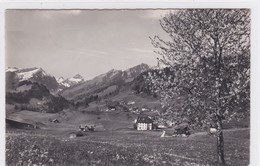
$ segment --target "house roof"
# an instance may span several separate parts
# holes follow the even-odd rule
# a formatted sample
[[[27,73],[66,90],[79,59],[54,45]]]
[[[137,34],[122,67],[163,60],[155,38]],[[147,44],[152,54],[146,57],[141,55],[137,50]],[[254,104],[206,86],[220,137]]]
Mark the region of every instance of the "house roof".
[[[141,116],[138,117],[136,122],[139,123],[153,123],[153,121],[150,117],[146,116],[140,117]]]
[[[178,125],[174,128],[176,129],[180,129],[189,128],[189,127],[188,123],[182,123]]]

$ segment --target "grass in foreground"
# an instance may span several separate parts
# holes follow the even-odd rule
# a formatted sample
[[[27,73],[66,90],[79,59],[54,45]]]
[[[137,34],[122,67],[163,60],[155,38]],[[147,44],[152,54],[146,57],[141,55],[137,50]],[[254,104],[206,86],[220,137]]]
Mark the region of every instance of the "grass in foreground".
[[[62,136],[44,135],[28,133],[17,134],[13,133],[7,134],[6,139],[6,164],[9,165],[44,165],[48,166],[57,165],[67,166],[72,165],[217,165],[216,160],[216,143],[215,138],[205,135],[186,138],[159,138],[156,133],[142,132],[132,131],[128,132],[122,131],[116,132],[97,132],[80,138],[72,139]],[[245,137],[246,134],[249,134],[249,130],[239,130],[225,133],[225,145],[226,161],[228,165],[239,165],[241,166],[249,164],[249,137]],[[236,138],[231,137],[235,134]]]

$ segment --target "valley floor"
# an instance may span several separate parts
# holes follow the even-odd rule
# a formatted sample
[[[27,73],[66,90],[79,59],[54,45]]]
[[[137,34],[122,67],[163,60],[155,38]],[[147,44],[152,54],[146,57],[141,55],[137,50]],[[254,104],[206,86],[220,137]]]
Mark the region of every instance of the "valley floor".
[[[167,165],[217,165],[216,150],[216,138],[205,133],[196,133],[187,138],[176,137],[160,138],[162,131],[138,131],[131,129],[108,130],[93,132],[87,132],[84,136],[71,139],[66,133],[57,133],[53,131],[44,131],[40,129],[36,130],[8,129],[6,135],[6,165],[44,165],[48,166],[57,165],[61,166],[80,165]],[[227,165],[242,166],[249,165],[249,138],[250,128],[238,129],[225,130],[224,134],[225,144],[225,157]]]

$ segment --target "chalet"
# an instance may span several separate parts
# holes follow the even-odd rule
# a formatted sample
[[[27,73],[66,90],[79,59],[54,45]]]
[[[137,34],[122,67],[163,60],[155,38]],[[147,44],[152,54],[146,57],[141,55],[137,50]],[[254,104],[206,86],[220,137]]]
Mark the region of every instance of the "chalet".
[[[111,112],[112,111],[115,111],[117,109],[114,107],[110,107]]]
[[[149,111],[149,109],[147,108],[142,108],[141,111]]]
[[[86,129],[85,125],[81,124],[80,126],[79,124],[79,131],[86,131]]]
[[[61,122],[57,119],[53,119],[52,122],[53,123],[59,123]]]
[[[75,132],[74,132],[70,133],[69,139],[70,138],[76,138],[77,136]]]
[[[108,101],[107,104],[107,108],[112,111],[115,111],[116,110],[119,105],[120,107],[120,103],[115,101]]]
[[[79,124],[79,131],[95,131],[95,125],[92,125],[88,126],[90,125],[85,125],[81,124],[80,126]]]
[[[187,136],[190,135],[190,131],[188,123],[182,123],[180,124],[175,127],[175,131],[174,134],[177,135]]]
[[[135,103],[135,101],[130,101],[126,104],[129,105],[134,105]]]
[[[153,121],[151,117],[147,116],[139,116],[136,121],[136,129],[139,130],[152,130],[153,128]]]
[[[182,123],[180,124],[175,127],[174,126],[174,130],[170,129],[169,131],[169,129],[163,130],[163,132],[161,136],[159,137],[174,137],[176,136],[187,137],[191,134],[190,131],[188,123]]]
[[[167,128],[166,125],[162,124],[158,124],[157,128],[158,126],[158,129],[166,129]]]

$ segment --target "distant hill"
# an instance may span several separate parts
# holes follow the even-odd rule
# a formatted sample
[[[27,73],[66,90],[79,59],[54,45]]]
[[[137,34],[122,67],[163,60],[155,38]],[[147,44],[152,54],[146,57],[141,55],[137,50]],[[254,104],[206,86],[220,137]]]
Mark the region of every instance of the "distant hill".
[[[6,102],[9,106],[7,108],[16,109],[14,110],[10,110],[11,112],[22,110],[26,110],[38,112],[46,112],[53,113],[62,111],[64,109],[69,107],[69,102],[64,98],[60,96],[55,96],[52,94],[50,92],[45,86],[36,82],[33,82],[26,80],[15,84],[13,84],[12,88],[7,89],[6,92]],[[9,110],[8,109],[7,109],[7,114]],[[10,108],[10,105],[14,107],[12,108],[11,106]]]
[[[10,67],[6,69],[6,88],[8,89],[13,88],[11,87],[19,82],[24,81],[38,82],[37,83],[45,85],[50,91],[56,91],[59,87],[59,85],[55,78],[49,74],[48,74],[41,68],[37,68],[37,67],[21,69],[22,68],[17,68],[13,67],[13,68]]]
[[[72,78],[65,79],[63,78],[56,79],[48,74],[41,68],[30,68],[26,69],[8,68],[6,71],[7,103],[12,105],[19,109],[24,109],[36,111],[40,111],[57,112],[70,105],[71,106],[76,109],[83,110],[88,107],[93,108],[91,107],[105,110],[110,108],[112,102],[118,109],[139,113],[142,109],[147,111],[152,110],[161,110],[160,102],[155,94],[151,92],[149,87],[146,82],[145,77],[148,76],[148,72],[158,72],[158,70],[150,68],[147,64],[142,64],[135,66],[124,71],[113,69],[90,80],[84,81],[84,79],[78,74]],[[50,86],[48,79],[52,80],[56,86]],[[128,105],[130,101],[136,103],[132,105]],[[57,102],[57,107],[55,106]]]
[[[96,108],[104,110],[109,108],[110,103],[114,101],[121,104],[116,104],[118,109],[122,109],[130,111],[139,111],[142,109],[159,109],[160,105],[159,101],[155,97],[149,90],[144,77],[148,75],[148,71],[153,71],[147,64],[141,64],[123,71],[114,69],[113,69],[90,80],[84,81],[84,79],[78,74],[72,78],[65,79],[63,78],[56,79],[40,68],[29,68],[25,69],[11,68],[6,69],[6,100],[9,105],[8,108],[15,108],[19,110],[26,110],[52,112],[58,112],[64,108],[70,106],[76,109],[83,110],[86,108]],[[135,105],[127,105],[128,102],[135,102]],[[48,81],[45,80],[52,80],[55,86]]]
[[[66,89],[59,94],[70,100],[82,100],[91,96],[105,97],[119,92],[120,89],[125,85],[131,82],[141,74],[149,69],[149,66],[146,64],[142,64],[135,66],[124,71],[118,70],[113,69],[90,80],[84,82],[78,85]]]

